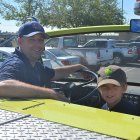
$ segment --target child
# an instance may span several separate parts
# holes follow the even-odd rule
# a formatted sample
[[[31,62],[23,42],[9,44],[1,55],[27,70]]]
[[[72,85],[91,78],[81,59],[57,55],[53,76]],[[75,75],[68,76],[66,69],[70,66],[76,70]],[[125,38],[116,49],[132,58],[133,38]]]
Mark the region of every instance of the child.
[[[98,71],[98,76],[99,74],[98,81],[98,87],[102,97],[106,102],[102,107],[102,109],[118,112],[123,113],[134,115],[138,115],[138,113],[137,109],[134,104],[123,99],[122,98],[124,93],[126,92],[127,88],[127,80],[125,72],[118,66],[112,65],[110,65],[110,66],[102,68]]]

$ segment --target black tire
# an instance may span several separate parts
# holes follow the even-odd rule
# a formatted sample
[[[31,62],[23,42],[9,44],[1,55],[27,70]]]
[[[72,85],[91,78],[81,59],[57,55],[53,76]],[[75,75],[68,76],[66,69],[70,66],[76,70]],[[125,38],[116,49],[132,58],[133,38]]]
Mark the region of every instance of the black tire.
[[[116,55],[115,54],[113,58],[114,60],[114,64],[117,65],[122,65],[120,64],[124,63],[123,57],[121,55],[117,54]]]

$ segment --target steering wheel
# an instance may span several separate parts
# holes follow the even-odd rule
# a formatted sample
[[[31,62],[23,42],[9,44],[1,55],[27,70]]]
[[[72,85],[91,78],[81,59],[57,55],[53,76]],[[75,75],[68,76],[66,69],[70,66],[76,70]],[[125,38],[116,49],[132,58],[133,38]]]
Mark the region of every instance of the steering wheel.
[[[95,105],[95,101],[97,105],[97,101],[99,104],[100,98],[100,94],[98,93],[97,86],[97,79],[98,77],[96,73],[89,70],[79,70],[81,71],[76,71],[79,72],[86,73],[91,76],[91,79],[81,84],[77,85],[73,82],[66,83],[63,87],[62,89],[64,92],[65,96],[69,99],[71,103],[80,104],[85,104],[86,101],[91,98],[91,100],[93,96],[96,92],[96,102],[94,99],[93,103],[94,101],[93,105]],[[92,89],[87,92],[89,93],[84,93],[84,86],[86,89],[86,85],[90,84],[94,82],[96,81],[96,83],[94,83],[94,87],[96,88],[92,88]]]
[[[76,86],[81,87],[89,84],[95,81],[97,82],[98,77],[96,73],[89,70],[80,70],[76,72],[83,72],[88,74],[91,75],[91,80],[88,81],[83,83],[84,84],[80,84]]]

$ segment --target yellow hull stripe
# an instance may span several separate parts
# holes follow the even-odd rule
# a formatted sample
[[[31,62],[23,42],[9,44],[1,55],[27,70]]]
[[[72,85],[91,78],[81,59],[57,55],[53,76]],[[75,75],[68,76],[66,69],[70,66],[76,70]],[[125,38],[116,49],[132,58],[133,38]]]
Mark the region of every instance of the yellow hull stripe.
[[[51,121],[79,128],[99,133],[107,135],[125,139],[132,139],[132,140],[140,138],[140,117],[130,115],[107,111],[90,107],[72,104],[67,103],[53,100],[45,99],[47,100],[44,99],[40,100],[26,100],[18,101],[20,100],[15,101],[7,100],[0,100],[0,108],[3,109],[25,114],[30,114],[35,117],[40,118]]]
[[[69,28],[58,30],[48,31],[47,34],[51,37],[63,36],[66,35],[64,36],[69,35],[80,34],[85,33],[83,34],[90,33],[97,33],[101,32],[99,33],[110,32],[126,32],[130,31],[130,26],[128,25],[105,25],[103,26],[91,26],[83,27],[73,28]]]

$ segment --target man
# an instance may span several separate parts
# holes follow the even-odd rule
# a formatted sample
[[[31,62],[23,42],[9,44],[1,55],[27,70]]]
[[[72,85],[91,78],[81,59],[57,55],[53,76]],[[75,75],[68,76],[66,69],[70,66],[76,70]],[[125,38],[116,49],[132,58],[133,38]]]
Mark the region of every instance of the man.
[[[30,98],[48,98],[65,101],[69,101],[66,98],[52,89],[48,88],[44,88],[51,80],[55,80],[68,76],[69,74],[81,69],[87,68],[82,65],[78,64],[55,69],[54,70],[43,66],[40,61],[41,55],[44,49],[44,40],[46,36],[44,29],[38,22],[34,21],[30,22],[28,22],[22,25],[19,30],[18,40],[19,48],[16,48],[14,54],[11,56],[1,65],[0,70],[0,96],[3,97],[9,97]]]
[[[102,68],[98,71],[99,76],[98,81],[98,87],[102,97],[105,101],[106,102],[102,107],[102,109],[123,113],[134,115],[139,115],[138,111],[135,105],[130,102],[126,101],[127,100],[122,99],[124,93],[126,92],[127,88],[127,80],[125,72],[118,66],[112,65],[110,65],[110,66]]]

